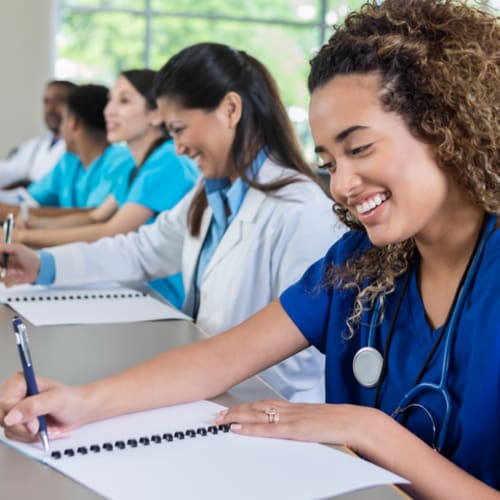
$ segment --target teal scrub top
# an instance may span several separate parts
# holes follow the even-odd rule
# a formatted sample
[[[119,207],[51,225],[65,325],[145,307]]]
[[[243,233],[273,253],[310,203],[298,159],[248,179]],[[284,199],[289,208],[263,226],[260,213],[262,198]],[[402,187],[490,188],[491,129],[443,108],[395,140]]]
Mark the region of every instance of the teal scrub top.
[[[99,206],[112,192],[116,183],[121,177],[126,175],[134,165],[134,161],[128,147],[124,145],[109,145],[101,155],[97,157],[86,169],[75,154],[67,152],[50,172],[41,179],[31,184],[28,188],[29,193],[40,205],[67,208],[90,208]]]
[[[121,176],[113,189],[113,194],[120,208],[127,203],[134,203],[142,205],[152,210],[154,214],[147,223],[152,223],[160,212],[174,207],[194,185],[199,174],[196,166],[187,156],[177,156],[173,140],[169,139],[160,144],[147,158],[143,164],[137,171],[135,167],[128,169],[127,176]],[[181,308],[184,300],[184,291],[181,273],[152,281],[150,285],[177,308]]]

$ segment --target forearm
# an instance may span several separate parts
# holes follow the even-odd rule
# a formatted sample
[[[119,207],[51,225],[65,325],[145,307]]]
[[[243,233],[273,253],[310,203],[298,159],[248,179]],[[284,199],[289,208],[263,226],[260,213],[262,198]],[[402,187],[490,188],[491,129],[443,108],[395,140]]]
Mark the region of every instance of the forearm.
[[[103,419],[122,414],[202,399],[206,399],[223,392],[229,387],[229,383],[207,375],[213,372],[217,361],[214,357],[209,358],[196,354],[199,349],[198,344],[193,344],[174,351],[164,353],[142,364],[109,378],[92,383],[84,387],[87,402],[86,406],[87,414],[86,420],[90,421]]]
[[[74,212],[67,214],[66,213],[56,216],[49,216],[39,217],[35,219],[33,225],[31,219],[29,220],[30,228],[37,229],[58,229],[74,227],[88,225],[94,223],[90,215],[92,211],[80,211],[78,212]]]
[[[226,332],[200,342],[195,343],[164,353],[153,359],[110,378],[92,383],[84,388],[88,402],[88,418],[94,420],[106,418],[115,415],[157,407],[214,397],[240,382],[306,347],[307,343],[285,314],[278,302],[274,302],[242,324]],[[286,342],[277,342],[276,337],[286,337]],[[240,353],[245,353],[245,362],[241,363]]]
[[[29,229],[27,230],[19,229],[14,239],[32,248],[43,248],[77,241],[92,242],[102,237],[107,235],[104,230],[103,225],[90,225],[78,227],[68,228],[40,229]]]
[[[494,498],[498,500],[500,494],[464,471],[423,442],[419,438],[397,423],[390,417],[376,410],[367,409],[367,419],[361,419],[362,427],[358,434],[359,441],[355,439],[351,446],[359,453],[375,463],[392,471],[408,479],[412,483],[408,488],[409,493],[419,498],[459,499],[479,498],[484,499]]]
[[[76,208],[78,207],[70,208],[42,206],[41,207],[31,208],[29,209],[29,213],[40,217],[56,217],[65,216],[69,214],[83,213],[90,212],[94,208]]]

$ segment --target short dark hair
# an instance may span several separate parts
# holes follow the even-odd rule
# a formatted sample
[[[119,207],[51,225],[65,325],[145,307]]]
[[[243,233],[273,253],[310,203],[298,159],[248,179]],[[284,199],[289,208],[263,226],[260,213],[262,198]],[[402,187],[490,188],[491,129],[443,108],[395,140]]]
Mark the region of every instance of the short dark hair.
[[[60,86],[66,88],[67,90],[71,90],[77,86],[76,84],[68,80],[51,80],[47,82],[46,87],[53,86]]]
[[[84,125],[88,129],[95,132],[105,133],[106,129],[104,114],[104,109],[107,103],[109,90],[106,86],[93,84],[87,84],[85,85],[75,86],[68,95],[67,104],[68,111],[79,119]]]

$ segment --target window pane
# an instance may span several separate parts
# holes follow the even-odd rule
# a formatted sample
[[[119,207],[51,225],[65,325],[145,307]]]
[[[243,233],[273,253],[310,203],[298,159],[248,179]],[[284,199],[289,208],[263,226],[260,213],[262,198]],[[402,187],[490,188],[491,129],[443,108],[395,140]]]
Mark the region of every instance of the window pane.
[[[61,13],[61,21],[56,43],[58,56],[56,67],[56,77],[61,78],[68,78],[80,82],[90,81],[112,83],[118,73],[125,69],[144,66],[144,57],[145,19],[141,16],[126,13],[108,12],[90,13],[64,9]]]
[[[146,6],[146,0],[65,0],[61,1],[62,5],[70,7],[85,7],[100,8],[135,9],[139,9],[143,10]]]
[[[310,22],[319,21],[320,13],[319,7],[320,3],[318,0],[254,0],[250,1],[234,0],[205,0],[201,2],[198,0],[178,0],[174,3],[163,0],[152,0],[152,8],[159,13],[164,12],[170,13],[175,12],[188,12],[194,14],[210,16],[248,17],[266,19],[278,19],[290,21],[303,21]]]
[[[310,56],[309,46],[317,46],[317,33],[309,28],[282,26],[270,26],[265,24],[207,20],[203,19],[187,19],[155,17],[152,26],[152,45],[151,60],[153,68],[158,69],[176,52],[191,44],[209,41],[227,44],[240,50],[244,50],[264,63],[276,80],[284,102],[303,141],[308,144],[308,149],[312,149],[307,122],[307,109],[308,95],[306,83]],[[312,151],[308,156],[312,159]]]

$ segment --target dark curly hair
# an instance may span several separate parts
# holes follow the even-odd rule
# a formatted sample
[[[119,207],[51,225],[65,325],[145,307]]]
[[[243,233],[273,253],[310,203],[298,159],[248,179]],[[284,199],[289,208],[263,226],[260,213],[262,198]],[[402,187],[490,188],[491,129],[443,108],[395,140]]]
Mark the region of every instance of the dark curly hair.
[[[373,1],[364,4],[359,11],[348,15],[343,25],[335,27],[335,32],[312,60],[308,84],[311,93],[337,75],[374,73],[380,75],[381,83],[379,97],[384,108],[401,116],[414,136],[433,147],[438,165],[447,171],[465,190],[475,204],[490,213],[500,213],[500,166],[499,149],[500,127],[500,28],[497,16],[470,6],[460,0],[386,0],[381,3]],[[414,240],[373,248],[348,260],[345,265],[331,268],[327,280],[329,285],[355,289],[358,294],[348,324],[351,336],[364,308],[372,308],[375,296],[394,292],[395,278],[406,271],[415,253]],[[336,203],[334,211],[351,229],[363,230],[362,225],[342,206]]]

